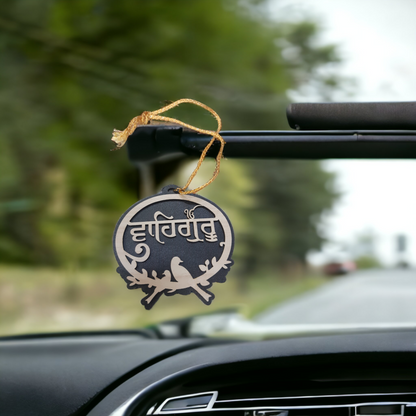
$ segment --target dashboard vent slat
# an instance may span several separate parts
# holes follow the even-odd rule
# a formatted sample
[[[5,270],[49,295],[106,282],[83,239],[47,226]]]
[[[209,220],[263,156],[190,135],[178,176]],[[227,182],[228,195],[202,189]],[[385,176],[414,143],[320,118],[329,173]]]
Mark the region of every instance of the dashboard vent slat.
[[[155,411],[153,414],[155,415],[160,414],[169,414],[187,411],[204,410],[211,409],[214,403],[217,398],[218,394],[217,392],[206,392],[190,395],[179,396],[166,399]]]

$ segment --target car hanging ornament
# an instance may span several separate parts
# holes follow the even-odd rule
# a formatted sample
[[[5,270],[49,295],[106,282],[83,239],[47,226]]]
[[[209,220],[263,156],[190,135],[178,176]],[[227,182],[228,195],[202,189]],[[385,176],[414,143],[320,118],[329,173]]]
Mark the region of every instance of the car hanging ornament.
[[[233,263],[231,259],[234,245],[234,233],[228,217],[217,205],[196,193],[213,182],[218,175],[225,142],[219,133],[221,129],[221,119],[215,111],[200,102],[190,99],[181,99],[155,111],[146,111],[131,120],[125,131],[114,130],[112,139],[118,148],[122,147],[137,127],[150,124],[154,120],[161,122],[178,124],[194,131],[212,136],[211,140],[203,151],[196,167],[185,186],[181,188],[175,185],[165,186],[159,194],[141,200],[128,209],[119,220],[116,226],[113,239],[113,246],[116,259],[119,265],[117,271],[127,284],[128,289],[141,289],[147,295],[140,301],[146,309],[150,310],[162,295],[171,296],[177,294],[187,295],[194,293],[205,305],[210,305],[216,296],[209,290],[214,283],[224,283],[229,270]],[[175,119],[159,115],[183,103],[190,103],[201,107],[208,111],[216,118],[218,126],[216,131],[204,130]],[[216,165],[212,178],[203,185],[191,190],[188,187],[198,171],[210,147],[217,139],[220,143],[220,149],[216,158]]]

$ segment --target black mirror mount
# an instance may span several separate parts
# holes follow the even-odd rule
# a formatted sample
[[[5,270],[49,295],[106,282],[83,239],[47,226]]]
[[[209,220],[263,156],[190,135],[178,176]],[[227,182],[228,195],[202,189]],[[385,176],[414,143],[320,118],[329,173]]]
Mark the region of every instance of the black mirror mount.
[[[222,131],[221,135],[227,143],[224,149],[224,156],[228,158],[287,159],[346,159],[350,158],[385,159],[416,159],[416,130],[410,131]],[[172,155],[183,156],[188,155],[198,157],[211,139],[211,136],[185,131],[181,127],[154,126],[146,126],[137,128],[134,134],[127,140],[129,160],[133,163],[144,161],[151,161]],[[215,157],[220,145],[214,144],[208,153],[207,157]]]
[[[373,159],[416,159],[416,102],[402,103],[307,103],[291,104],[287,109],[288,121],[297,130],[281,131],[222,131],[221,135],[227,143],[224,150],[224,156],[229,158],[292,159],[366,158]],[[127,141],[129,159],[134,163],[187,155],[198,157],[211,139],[211,136],[201,134],[173,125],[151,125],[138,127]],[[215,143],[208,152],[208,157],[215,157],[219,149],[219,143]]]

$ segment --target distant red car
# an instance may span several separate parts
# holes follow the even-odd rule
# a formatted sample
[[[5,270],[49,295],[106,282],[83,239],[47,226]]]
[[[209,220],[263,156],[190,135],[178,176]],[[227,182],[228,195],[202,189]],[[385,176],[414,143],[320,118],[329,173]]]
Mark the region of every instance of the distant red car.
[[[344,262],[332,262],[327,264],[323,267],[323,271],[325,275],[330,276],[335,276],[344,275],[348,273],[352,272],[356,270],[356,265],[354,262],[350,261],[346,261]]]

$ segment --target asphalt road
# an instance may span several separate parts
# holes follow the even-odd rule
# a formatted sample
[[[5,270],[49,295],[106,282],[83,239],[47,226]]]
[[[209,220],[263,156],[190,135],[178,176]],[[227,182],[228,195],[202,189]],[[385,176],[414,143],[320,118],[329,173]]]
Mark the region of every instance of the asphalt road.
[[[416,323],[416,270],[370,270],[356,273],[342,277],[337,277],[321,287],[270,309],[258,316],[254,321],[265,324],[324,324],[387,323]]]

